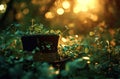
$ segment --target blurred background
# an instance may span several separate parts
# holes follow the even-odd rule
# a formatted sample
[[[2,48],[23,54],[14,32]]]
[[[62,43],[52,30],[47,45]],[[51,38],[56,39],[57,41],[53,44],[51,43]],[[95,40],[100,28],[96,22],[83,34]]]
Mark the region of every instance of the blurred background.
[[[12,24],[22,24],[26,26],[29,26],[33,24],[40,23],[47,27],[51,27],[57,29],[64,30],[66,26],[69,30],[68,33],[70,34],[74,34],[85,33],[89,31],[94,27],[99,26],[105,28],[116,28],[120,27],[120,5],[120,0],[0,0],[0,30],[3,30],[8,27]]]

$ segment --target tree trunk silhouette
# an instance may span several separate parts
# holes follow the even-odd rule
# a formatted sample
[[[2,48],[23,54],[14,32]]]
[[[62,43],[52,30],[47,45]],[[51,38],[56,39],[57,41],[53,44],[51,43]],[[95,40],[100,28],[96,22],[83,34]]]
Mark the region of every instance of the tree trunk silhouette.
[[[8,27],[10,27],[8,26],[14,22],[18,22],[17,21],[15,17],[16,13],[17,13],[15,8],[13,6],[15,2],[15,0],[10,0],[7,4],[7,8],[5,13],[3,15],[0,20],[0,30],[2,30]]]

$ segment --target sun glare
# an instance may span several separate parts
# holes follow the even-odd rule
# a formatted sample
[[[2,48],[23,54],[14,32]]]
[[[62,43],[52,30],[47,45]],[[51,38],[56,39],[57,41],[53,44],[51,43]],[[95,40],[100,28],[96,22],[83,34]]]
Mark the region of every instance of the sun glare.
[[[76,5],[74,7],[73,12],[76,13],[83,12],[87,12],[87,11],[95,9],[97,4],[96,1],[97,0],[76,0]]]

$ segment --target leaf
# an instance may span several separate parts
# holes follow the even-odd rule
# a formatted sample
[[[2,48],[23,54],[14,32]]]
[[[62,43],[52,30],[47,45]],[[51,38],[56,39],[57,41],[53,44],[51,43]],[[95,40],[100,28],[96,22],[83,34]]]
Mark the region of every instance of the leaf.
[[[68,75],[68,72],[64,70],[62,70],[61,73],[62,77],[64,77]]]
[[[85,47],[85,51],[84,49],[85,53],[87,53],[89,52],[89,48],[87,47]]]
[[[86,68],[85,67],[87,63],[85,62],[87,61],[80,61],[82,62],[78,62],[77,64],[80,69]]]
[[[33,56],[30,56],[30,55],[25,58],[28,60],[33,60]]]

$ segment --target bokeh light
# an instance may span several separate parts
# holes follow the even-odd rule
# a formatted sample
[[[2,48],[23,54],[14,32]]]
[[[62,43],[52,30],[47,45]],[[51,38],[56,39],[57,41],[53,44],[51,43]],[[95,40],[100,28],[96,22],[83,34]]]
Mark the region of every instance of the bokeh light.
[[[81,57],[85,60],[89,60],[91,58],[84,56],[86,57]]]
[[[12,6],[9,13],[8,12],[9,16],[10,17],[14,16],[13,21],[14,19],[14,18],[22,23],[24,17],[28,19],[26,19],[26,22],[32,20],[29,18],[33,18],[37,20],[36,21],[40,22],[47,26],[54,26],[51,28],[56,28],[54,29],[60,28],[60,30],[64,30],[64,26],[68,26],[70,28],[67,30],[68,34],[73,34],[84,33],[85,31],[89,33],[88,31],[94,27],[99,26],[100,23],[104,21],[108,25],[109,23],[114,24],[112,21],[112,19],[116,20],[118,20],[114,18],[114,17],[117,11],[115,13],[116,4],[112,3],[108,5],[106,5],[108,2],[108,0],[103,1],[99,0],[52,0],[54,1],[48,0],[31,0],[30,2],[20,1],[18,4],[15,0],[14,6],[13,4]],[[3,17],[2,13],[5,12],[5,5],[7,5],[8,4],[4,2],[6,1],[3,1],[0,6],[1,19]],[[110,19],[110,17],[111,17],[113,18]],[[107,10],[108,12],[108,13],[106,12]],[[50,23],[47,23],[48,21]],[[102,25],[103,27],[105,26],[103,25]],[[113,25],[109,26],[112,27],[112,26]],[[47,22],[45,22],[46,20]]]
[[[7,6],[6,4],[0,4],[0,13],[5,13]]]
[[[47,19],[51,19],[54,18],[54,14],[51,12],[47,12],[45,15],[45,16]]]
[[[57,11],[58,16],[59,15],[63,15],[64,13],[64,9],[62,8],[58,8]]]
[[[73,10],[74,13],[84,12],[88,12],[87,11],[95,9],[97,6],[97,1],[95,0],[76,0],[75,6]]]
[[[63,1],[62,5],[64,9],[69,9],[70,7],[70,3],[67,1]]]
[[[24,13],[25,15],[29,13],[29,9],[27,8],[26,7],[23,11],[23,15]]]
[[[78,33],[83,31],[85,30],[83,29],[88,29],[84,31],[87,31],[90,29],[88,28],[94,27],[96,23],[100,20],[100,16],[99,18],[100,14],[104,13],[102,12],[104,11],[100,9],[103,9],[99,7],[103,6],[99,4],[100,2],[100,0],[58,0],[54,2],[50,8],[45,14],[45,18],[48,19],[49,19],[51,26],[64,26],[60,28],[64,28],[65,24],[66,25],[70,28],[68,32],[69,34],[73,34],[77,32]],[[44,12],[42,9],[40,13]],[[41,10],[42,8],[44,6],[41,6]],[[63,15],[61,16],[58,15]],[[54,14],[54,18],[53,16]]]
[[[98,20],[98,16],[94,14],[91,14],[90,17],[91,20],[96,21]]]
[[[18,12],[20,13],[17,13],[15,17],[16,17],[17,20],[19,20],[23,18],[23,16],[22,12]]]

